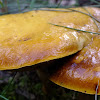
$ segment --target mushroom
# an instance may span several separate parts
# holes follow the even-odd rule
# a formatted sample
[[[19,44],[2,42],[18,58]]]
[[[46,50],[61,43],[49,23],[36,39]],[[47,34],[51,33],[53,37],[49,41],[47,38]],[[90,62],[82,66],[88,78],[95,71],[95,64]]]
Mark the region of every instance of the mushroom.
[[[82,8],[62,9],[42,9],[25,13],[19,14],[12,14],[8,15],[0,16],[0,70],[5,70],[18,69],[26,66],[30,66],[38,64],[41,66],[42,62],[46,62],[52,60],[62,58],[73,54],[81,50],[91,42],[93,37],[95,37],[95,35],[89,33],[98,33],[99,31],[97,25],[100,26],[99,20],[99,16],[98,12],[100,12],[98,8],[86,7],[87,10],[86,10]],[[51,77],[50,79],[58,84],[59,84],[58,80],[56,79],[58,74],[56,75]],[[68,59],[67,60],[66,62],[70,63]],[[87,9],[90,13],[88,15]],[[39,74],[41,71],[41,67],[40,69]],[[41,75],[39,75],[43,77],[45,76]]]
[[[79,91],[83,93],[90,94],[96,94],[100,95],[100,44],[99,46],[100,40],[100,35],[99,35],[95,37],[94,37],[93,41],[87,46],[85,47],[79,52],[71,56],[67,57],[62,60],[62,63],[59,67],[58,65],[55,71],[53,70],[52,74],[50,76],[50,80],[55,83],[63,87],[77,91]]]
[[[0,70],[5,70],[23,68],[21,67],[30,66],[39,63],[68,56],[77,52],[80,50],[89,43],[94,35],[92,34],[87,33],[83,32],[56,26],[51,24],[54,24],[66,26],[73,28],[81,29],[81,30],[93,32],[99,32],[98,28],[91,17],[83,8],[73,8],[72,10],[70,9],[42,9],[34,11],[27,12],[19,14],[12,14],[0,16]],[[87,9],[98,18],[99,16],[98,14],[97,16],[98,8],[92,8],[87,7],[86,9]],[[87,14],[85,14],[78,12],[74,10],[78,10]]]

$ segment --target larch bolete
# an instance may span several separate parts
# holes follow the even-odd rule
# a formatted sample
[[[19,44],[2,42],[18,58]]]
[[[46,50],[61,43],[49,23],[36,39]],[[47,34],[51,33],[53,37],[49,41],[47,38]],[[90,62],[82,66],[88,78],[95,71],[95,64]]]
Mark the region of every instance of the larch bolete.
[[[99,30],[98,27],[100,27],[99,21],[100,19],[100,13],[99,8],[86,7],[85,9],[81,8],[63,9],[44,9],[33,11],[17,14],[12,14],[0,16],[0,70],[15,69],[22,68],[20,67],[30,66],[39,63],[68,56],[75,53],[79,51],[91,41],[94,36],[91,32],[97,32],[98,34]],[[77,29],[84,30],[82,31],[74,30],[66,28],[53,25],[54,24],[69,27]],[[86,33],[85,31],[89,31],[91,33]],[[94,18],[96,19],[98,20],[94,20]]]

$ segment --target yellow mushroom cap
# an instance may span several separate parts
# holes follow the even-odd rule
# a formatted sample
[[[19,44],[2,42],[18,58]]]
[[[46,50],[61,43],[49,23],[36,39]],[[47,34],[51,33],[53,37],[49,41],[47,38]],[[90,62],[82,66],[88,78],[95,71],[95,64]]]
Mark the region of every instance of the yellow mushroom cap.
[[[65,87],[73,90],[78,91],[89,94],[96,94],[96,90],[97,92],[97,94],[100,95],[100,37],[99,35],[93,39],[93,43],[92,41],[87,47],[85,47],[79,52],[75,54],[68,58],[64,58],[66,59],[66,63],[64,60],[64,62],[60,68],[59,68],[51,74],[50,79],[50,80],[59,85],[63,87]],[[60,64],[60,61],[59,62]]]
[[[56,26],[50,24],[50,23],[55,24],[66,26],[68,27],[80,29],[85,31],[98,32],[98,29],[92,18],[90,16],[74,11],[73,12],[67,9],[56,9],[58,10],[62,10],[62,11],[45,11],[47,10],[42,11],[40,10],[36,11],[32,11],[20,14],[12,14],[8,15],[0,16],[0,70],[13,69],[17,69],[26,66],[28,66],[47,61],[49,60],[61,58],[75,53],[80,50],[92,40],[93,35],[88,33],[82,32],[77,31]],[[87,8],[89,7],[85,8],[88,9],[91,14],[99,19],[99,15],[96,13],[99,12],[98,8]],[[86,13],[89,13],[82,8],[72,8]],[[64,11],[63,10],[68,11],[66,12],[62,12]]]

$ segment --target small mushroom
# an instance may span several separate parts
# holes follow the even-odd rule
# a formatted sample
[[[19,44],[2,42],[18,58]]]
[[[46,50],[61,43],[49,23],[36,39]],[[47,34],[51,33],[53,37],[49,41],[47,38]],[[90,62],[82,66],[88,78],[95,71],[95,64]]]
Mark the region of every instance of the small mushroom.
[[[100,44],[99,46],[100,40],[100,36],[98,36],[100,35],[96,36],[90,44],[82,49],[81,51],[71,56],[64,58],[65,59],[61,66],[60,67],[58,66],[55,71],[54,70],[50,77],[50,80],[55,83],[63,87],[77,91],[79,91],[83,93],[90,94],[96,94],[96,91],[99,96],[100,94]]]

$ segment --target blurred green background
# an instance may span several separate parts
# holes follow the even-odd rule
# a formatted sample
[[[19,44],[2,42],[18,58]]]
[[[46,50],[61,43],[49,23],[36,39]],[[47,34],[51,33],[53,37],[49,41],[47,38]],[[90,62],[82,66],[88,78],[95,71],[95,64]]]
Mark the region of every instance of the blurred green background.
[[[55,7],[53,8],[57,7],[61,7],[62,9],[62,7],[66,8],[69,7],[84,6],[92,6],[90,5],[99,7],[100,5],[100,0],[0,0],[0,14],[5,13],[3,12],[10,13],[16,13],[20,12],[27,11],[31,10],[35,8],[42,8],[47,7],[51,8],[49,7]]]
[[[52,84],[54,88],[52,92],[53,92],[52,95],[48,96],[50,95],[46,94],[41,81],[38,76],[35,70],[27,71],[16,72],[18,71],[16,70],[14,71],[0,71],[0,100],[78,100],[79,97],[78,96],[80,93],[63,88],[52,83],[50,84]],[[57,7],[64,8],[72,7],[85,6],[89,6],[100,7],[100,0],[0,0],[0,15],[8,14],[13,13],[19,13],[28,11],[33,10],[39,8],[59,8]],[[98,99],[99,100],[100,100],[99,96]]]

